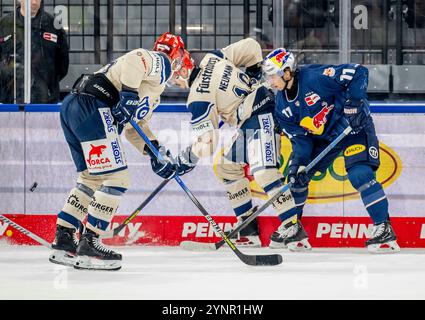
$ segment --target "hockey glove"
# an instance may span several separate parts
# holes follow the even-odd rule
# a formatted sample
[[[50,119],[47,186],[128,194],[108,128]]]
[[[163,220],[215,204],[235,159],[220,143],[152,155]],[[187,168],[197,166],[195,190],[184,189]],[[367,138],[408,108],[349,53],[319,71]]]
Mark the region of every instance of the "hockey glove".
[[[364,99],[360,100],[346,100],[344,107],[344,114],[355,134],[359,132],[368,124],[368,122],[370,119],[370,115],[369,102]]]
[[[120,100],[117,105],[112,108],[111,111],[116,121],[121,125],[129,122],[139,105],[139,98],[137,92],[133,91],[120,91]]]
[[[290,190],[296,192],[302,192],[306,190],[310,181],[310,179],[307,173],[302,170],[306,167],[305,166],[301,166],[297,163],[291,160],[289,164],[288,173],[287,179],[288,183],[291,183]]]
[[[186,150],[182,151],[176,158],[175,161],[177,165],[177,171],[178,175],[183,175],[193,170],[199,160],[199,158],[192,152],[192,148],[190,145]]]
[[[170,161],[171,156],[170,151],[165,149],[163,146],[159,146],[159,144],[156,140],[151,142],[162,156],[164,159],[164,161],[160,161],[150,149],[146,144],[144,150],[151,158],[151,166],[153,171],[158,175],[164,179],[172,179],[176,174],[177,169],[175,165]]]

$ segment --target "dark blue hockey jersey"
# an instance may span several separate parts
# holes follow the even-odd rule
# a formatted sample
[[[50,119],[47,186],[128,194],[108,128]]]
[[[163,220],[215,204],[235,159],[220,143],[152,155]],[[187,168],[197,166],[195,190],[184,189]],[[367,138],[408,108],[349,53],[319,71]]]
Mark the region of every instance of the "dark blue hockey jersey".
[[[292,100],[288,99],[285,91],[277,92],[275,115],[281,129],[291,140],[293,151],[302,162],[308,161],[315,139],[323,139],[329,141],[333,140],[348,124],[343,115],[343,109],[346,99],[354,100],[367,99],[368,69],[358,64],[345,64],[341,65],[310,65],[300,68],[298,76],[298,89],[297,96]]]

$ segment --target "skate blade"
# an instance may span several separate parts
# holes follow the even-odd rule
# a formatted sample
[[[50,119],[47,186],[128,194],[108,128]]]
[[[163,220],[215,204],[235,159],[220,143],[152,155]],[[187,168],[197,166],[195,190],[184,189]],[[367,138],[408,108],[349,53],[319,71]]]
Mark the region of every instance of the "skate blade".
[[[400,248],[396,241],[392,241],[382,244],[374,244],[367,246],[368,251],[371,253],[383,254],[388,253],[395,253],[400,251]]]
[[[261,248],[261,244],[249,242],[247,243],[241,243],[235,242],[235,245],[240,248]]]
[[[241,238],[235,241],[234,243],[237,247],[250,248],[259,248],[261,247],[261,243],[258,237],[254,238],[255,239],[250,239],[246,237],[241,237]]]
[[[86,256],[78,256],[73,266],[74,266],[75,269],[94,270],[111,271],[115,271],[121,269],[121,260],[101,260],[99,259]]]
[[[71,267],[73,266],[76,260],[76,255],[74,255],[68,252],[61,250],[53,250],[49,258],[49,261],[53,263]]]
[[[276,242],[272,240],[270,240],[269,247],[271,249],[287,249],[287,245],[282,242]]]
[[[288,249],[293,252],[301,252],[310,251],[312,248],[308,241],[308,239],[303,239],[303,240],[295,242],[289,243],[287,245]]]

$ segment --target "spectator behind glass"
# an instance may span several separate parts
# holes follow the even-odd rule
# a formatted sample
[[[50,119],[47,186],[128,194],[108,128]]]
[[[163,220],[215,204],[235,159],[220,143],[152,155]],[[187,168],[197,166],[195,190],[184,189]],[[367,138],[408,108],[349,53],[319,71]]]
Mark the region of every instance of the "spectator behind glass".
[[[32,29],[31,36],[31,59],[32,63],[31,74],[31,103],[58,103],[60,96],[59,81],[64,78],[68,71],[69,61],[69,49],[66,34],[64,30],[55,27],[53,16],[45,12],[41,4],[42,0],[31,0]],[[14,103],[14,14],[13,12],[0,18],[0,103]],[[24,28],[25,0],[21,0],[21,4],[16,9],[16,103],[24,103]]]

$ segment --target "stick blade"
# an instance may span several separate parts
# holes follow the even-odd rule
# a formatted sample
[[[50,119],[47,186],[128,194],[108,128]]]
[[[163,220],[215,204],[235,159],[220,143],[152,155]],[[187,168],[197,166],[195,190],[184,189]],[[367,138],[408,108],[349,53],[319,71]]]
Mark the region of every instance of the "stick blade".
[[[283,260],[282,256],[278,254],[271,254],[269,255],[245,255],[239,256],[240,258],[245,264],[253,266],[273,266],[281,264]]]
[[[183,241],[180,243],[180,247],[185,250],[190,251],[196,251],[200,252],[207,251],[216,251],[217,249],[215,243],[208,243],[192,241]]]

